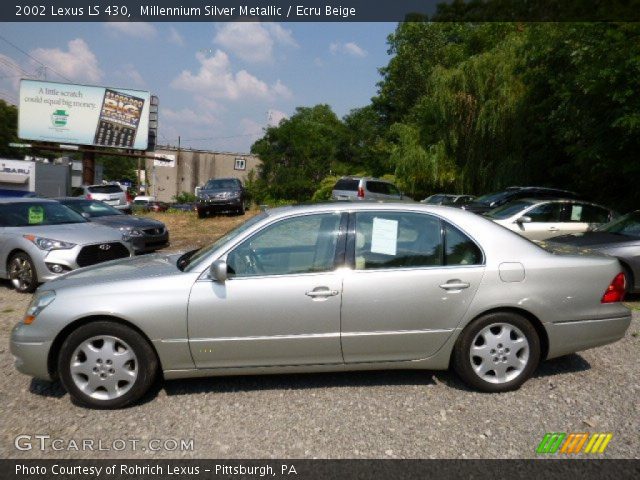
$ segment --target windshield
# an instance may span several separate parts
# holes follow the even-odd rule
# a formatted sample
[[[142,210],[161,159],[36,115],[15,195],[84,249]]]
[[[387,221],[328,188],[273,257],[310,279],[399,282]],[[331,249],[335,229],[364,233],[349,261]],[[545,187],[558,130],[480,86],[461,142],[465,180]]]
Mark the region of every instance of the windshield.
[[[14,203],[0,204],[0,226],[9,227],[34,227],[48,225],[55,225],[81,223],[88,222],[81,215],[61,204],[56,202],[35,202],[19,202]]]
[[[484,215],[493,219],[505,219],[510,217],[520,212],[526,208],[532,205],[530,202],[522,201],[516,201],[509,203],[488,212]]]
[[[215,180],[210,180],[205,184],[204,189],[207,190],[236,190],[240,188],[240,182],[234,179],[217,179]]]
[[[122,212],[100,201],[76,201],[60,202],[64,205],[70,208],[80,214],[87,214],[89,217],[94,218],[117,215],[124,215]]]
[[[475,199],[474,203],[479,203],[487,205],[491,205],[504,199],[509,196],[509,192],[497,192],[481,196]]]
[[[212,244],[195,251],[188,252],[178,259],[178,266],[184,271],[190,271],[196,268],[200,261],[225,243],[232,240],[253,226],[267,217],[268,213],[261,213],[222,236]]]
[[[640,211],[636,211],[625,215],[615,220],[596,229],[596,231],[599,231],[624,235],[636,237],[640,237]]]
[[[117,185],[109,184],[111,185],[105,185],[89,186],[87,190],[91,193],[104,194],[120,193],[124,193],[123,192],[122,188]]]

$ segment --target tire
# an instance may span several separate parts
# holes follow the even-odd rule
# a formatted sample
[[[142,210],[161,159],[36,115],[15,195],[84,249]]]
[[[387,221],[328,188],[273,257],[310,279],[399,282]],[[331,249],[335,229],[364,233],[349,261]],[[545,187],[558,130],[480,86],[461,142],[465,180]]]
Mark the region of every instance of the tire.
[[[199,219],[201,219],[205,218],[206,214],[204,210],[197,209],[197,215]]]
[[[237,214],[240,215],[245,215],[245,206],[243,202],[239,208],[238,207]]]
[[[626,265],[622,265],[623,275],[624,273],[625,279],[625,296],[628,296],[633,290],[634,284],[634,280],[633,275],[630,270]]]
[[[79,404],[90,408],[107,409],[121,408],[137,401],[151,388],[158,371],[158,362],[155,352],[145,338],[132,328],[110,321],[95,321],[79,327],[66,338],[61,347],[58,357],[58,374],[63,385],[72,398]]]
[[[457,340],[453,354],[453,366],[459,377],[470,387],[485,392],[504,392],[518,389],[533,374],[540,360],[540,340],[534,327],[527,319],[517,314],[508,312],[497,312],[482,316],[468,324]]]
[[[29,255],[23,252],[19,252],[11,256],[11,257],[7,263],[8,278],[17,292],[24,293],[33,293],[38,286],[37,272],[35,268],[34,264]]]

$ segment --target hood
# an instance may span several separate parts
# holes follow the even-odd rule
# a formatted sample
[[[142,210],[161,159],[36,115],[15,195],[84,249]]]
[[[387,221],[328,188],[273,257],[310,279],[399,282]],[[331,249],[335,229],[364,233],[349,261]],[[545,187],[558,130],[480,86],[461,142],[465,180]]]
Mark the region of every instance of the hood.
[[[168,255],[164,254],[152,254],[135,257],[125,258],[75,270],[47,283],[47,289],[67,288],[77,286],[85,286],[106,283],[134,280],[142,280],[156,277],[183,273],[177,268],[176,263],[181,253]]]
[[[5,231],[21,235],[33,235],[41,237],[83,245],[107,242],[123,241],[122,232],[105,226],[90,222],[84,223],[53,225],[45,225],[26,227],[10,227]]]
[[[588,232],[577,234],[564,235],[552,238],[547,242],[558,244],[575,246],[576,247],[587,247],[592,248],[605,247],[623,244],[640,244],[640,239],[623,235],[606,232],[599,232]]]
[[[143,217],[137,217],[129,215],[111,215],[92,218],[89,220],[94,223],[108,226],[114,228],[135,228],[140,229],[163,228],[166,226],[161,222],[156,220]]]

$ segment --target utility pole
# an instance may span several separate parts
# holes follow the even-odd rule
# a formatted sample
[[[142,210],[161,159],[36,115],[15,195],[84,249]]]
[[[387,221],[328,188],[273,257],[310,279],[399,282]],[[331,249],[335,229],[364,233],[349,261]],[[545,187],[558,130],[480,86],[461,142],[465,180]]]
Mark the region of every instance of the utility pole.
[[[82,181],[83,185],[91,185],[95,183],[95,152],[85,151],[84,150],[82,158]]]

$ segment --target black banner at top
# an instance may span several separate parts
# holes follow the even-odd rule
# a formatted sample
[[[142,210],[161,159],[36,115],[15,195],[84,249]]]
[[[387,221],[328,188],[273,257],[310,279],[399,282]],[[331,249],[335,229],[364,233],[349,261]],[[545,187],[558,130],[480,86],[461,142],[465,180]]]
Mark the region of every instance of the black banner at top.
[[[640,21],[640,0],[395,0],[155,0],[4,0],[0,5],[0,22],[103,22],[107,21],[156,22],[216,22],[239,21],[312,22],[457,21],[516,21],[529,22],[550,21],[554,22],[587,21],[627,22]]]

